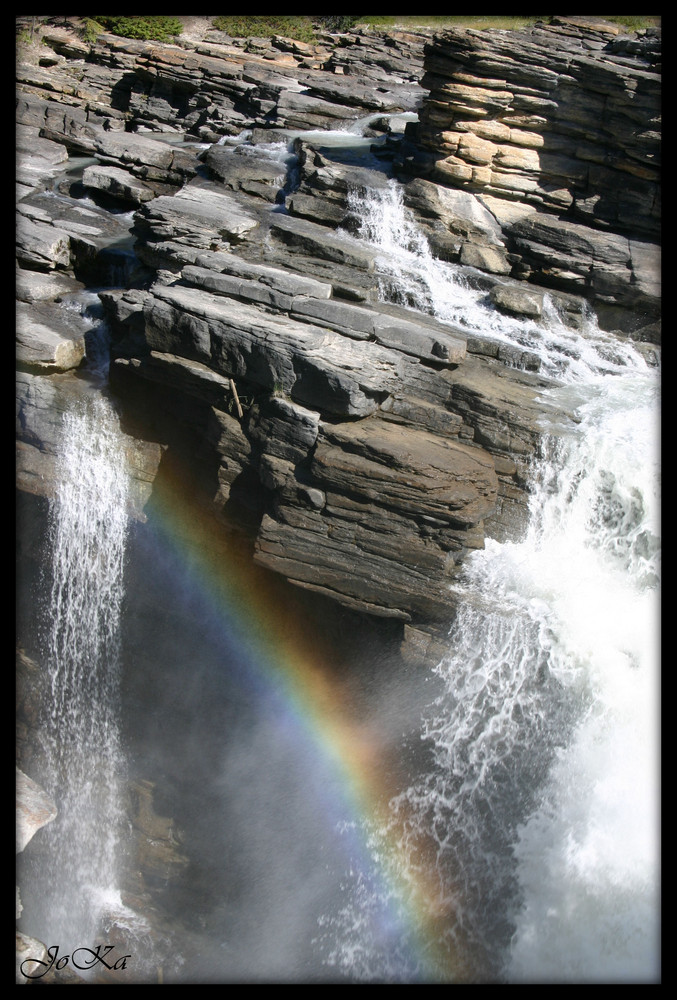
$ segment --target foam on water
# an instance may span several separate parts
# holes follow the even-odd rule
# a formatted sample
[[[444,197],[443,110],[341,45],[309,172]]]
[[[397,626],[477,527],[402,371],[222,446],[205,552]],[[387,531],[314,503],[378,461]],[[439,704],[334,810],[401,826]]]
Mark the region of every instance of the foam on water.
[[[65,413],[60,455],[58,489],[50,510],[51,586],[45,620],[44,646],[51,690],[44,727],[45,787],[57,805],[59,816],[44,832],[51,859],[49,873],[45,875],[41,930],[43,939],[69,949],[89,942],[98,924],[100,895],[117,884],[118,846],[123,819],[121,792],[123,765],[118,729],[119,637],[123,598],[123,569],[127,529],[127,481],[123,448],[114,412],[103,396],[83,395],[80,405]]]
[[[437,669],[446,689],[424,717],[422,737],[432,750],[434,766],[392,801],[393,824],[401,824],[412,862],[424,852],[439,876],[439,904],[449,915],[439,934],[450,949],[460,942],[468,960],[467,981],[548,982],[653,981],[659,976],[657,691],[660,552],[658,425],[658,377],[633,347],[599,331],[591,316],[580,331],[567,327],[551,305],[540,325],[504,317],[467,283],[459,269],[433,259],[426,242],[404,211],[399,191],[393,186],[359,197],[364,236],[381,250],[382,294],[432,313],[439,319],[539,352],[544,372],[558,377],[550,392],[552,411],[573,411],[574,419],[544,421],[543,452],[533,471],[530,526],[524,541],[500,544],[488,539],[484,551],[472,554],[454,588],[460,609],[450,637],[450,653]]]

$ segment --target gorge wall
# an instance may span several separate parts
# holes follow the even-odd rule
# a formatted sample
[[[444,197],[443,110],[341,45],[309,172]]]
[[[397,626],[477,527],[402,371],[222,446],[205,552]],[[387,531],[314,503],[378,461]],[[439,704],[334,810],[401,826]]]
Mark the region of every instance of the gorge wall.
[[[620,34],[615,26],[595,18],[557,18],[522,32],[449,31],[427,51],[423,84],[425,92],[416,136],[424,152],[412,155],[412,165],[438,183],[474,193],[501,222],[504,246],[492,247],[493,261],[475,249],[465,252],[465,262],[590,297],[605,327],[638,330],[656,318],[661,208],[660,191],[660,36],[656,30],[633,38]]]
[[[74,391],[91,322],[53,306],[86,286],[97,286],[112,338],[111,390],[119,398],[141,511],[159,476],[172,473],[223,528],[248,537],[258,564],[359,613],[400,623],[404,656],[416,662],[438,656],[451,612],[449,585],[467,553],[492,537],[516,537],[525,525],[530,463],[541,441],[541,392],[553,383],[535,354],[433,319],[408,305],[381,302],[377,251],[351,236],[359,223],[350,194],[401,179],[404,200],[439,258],[469,266],[470,279],[500,312],[541,319],[547,291],[564,327],[578,329],[590,304],[604,327],[642,341],[649,356],[659,338],[659,31],[627,36],[609,25],[568,18],[522,32],[356,33],[323,37],[313,46],[277,39],[246,44],[213,31],[169,45],[101,35],[91,46],[59,23],[45,29],[40,61],[18,64],[17,110],[18,486],[23,491],[49,496],[58,416]],[[317,131],[366,118],[380,169],[368,171],[353,158],[330,151]],[[55,198],[50,185],[71,156],[90,157],[82,175],[61,181]],[[120,252],[130,223],[120,211],[133,212],[134,257]]]

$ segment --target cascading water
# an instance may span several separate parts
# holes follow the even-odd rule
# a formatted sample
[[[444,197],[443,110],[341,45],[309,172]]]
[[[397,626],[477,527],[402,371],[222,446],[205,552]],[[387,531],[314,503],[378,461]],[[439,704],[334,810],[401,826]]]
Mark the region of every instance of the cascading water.
[[[391,800],[389,816],[358,837],[354,818],[339,821],[339,838],[319,805],[328,780],[278,705],[266,709],[259,685],[250,697],[240,690],[247,663],[233,640],[208,643],[196,609],[184,636],[180,626],[181,574],[174,564],[165,572],[154,548],[137,593],[162,605],[155,627],[143,622],[122,656],[139,685],[140,776],[163,781],[165,769],[187,777],[164,781],[169,813],[194,828],[190,894],[177,893],[174,907],[196,938],[177,942],[177,977],[213,975],[214,981],[338,977],[345,983],[650,981],[658,973],[657,717],[658,478],[656,448],[657,375],[630,345],[602,333],[590,318],[577,332],[566,326],[549,303],[545,324],[511,319],[484,305],[459,268],[434,260],[393,184],[355,200],[363,237],[380,248],[381,293],[497,341],[537,354],[554,387],[544,393],[543,453],[534,468],[530,526],[523,541],[494,543],[469,558],[451,603],[460,606],[445,659],[435,671],[436,700],[425,710],[411,782]],[[40,779],[59,807],[59,817],[40,832],[38,905],[31,899],[30,932],[65,952],[97,944],[97,928],[115,922],[135,934],[133,973],[152,980],[156,971],[146,926],[119,902],[121,853],[135,850],[122,811],[124,774],[118,695],[127,498],[123,451],[115,415],[104,397],[89,393],[64,419],[59,491],[50,511],[51,586],[43,641],[51,688],[44,747],[48,765]],[[109,351],[90,342],[87,354],[104,381]],[[368,704],[378,716],[386,699],[382,675]],[[355,865],[343,873],[345,854],[336,840],[345,841]],[[270,147],[284,174],[289,151]]]
[[[57,491],[50,508],[51,585],[43,634],[50,689],[44,729],[45,786],[57,805],[59,818],[45,830],[50,872],[41,880],[41,912],[35,919],[36,931],[49,943],[58,942],[62,952],[92,944],[104,912],[115,899],[118,882],[119,847],[123,816],[121,793],[124,773],[119,734],[119,652],[123,591],[122,587],[127,529],[127,481],[123,444],[113,409],[102,395],[86,394],[64,416]]]
[[[355,199],[354,212],[362,221],[362,237],[379,247],[382,293],[484,334],[538,352],[543,370],[559,380],[548,393],[553,411],[575,412],[576,421],[544,423],[542,454],[533,471],[530,526],[523,541],[500,544],[489,539],[484,551],[472,554],[455,589],[460,610],[450,635],[450,654],[436,669],[444,689],[424,718],[422,736],[432,755],[432,767],[391,802],[391,836],[398,835],[407,870],[415,876],[424,856],[436,882],[432,906],[447,917],[439,924],[437,975],[456,981],[533,982],[652,982],[659,977],[657,694],[658,651],[659,523],[657,431],[658,377],[633,348],[599,331],[591,318],[580,332],[566,328],[552,308],[545,325],[510,319],[483,305],[458,268],[434,260],[423,237],[405,213],[396,185]],[[382,944],[369,922],[364,894],[352,882],[345,907],[332,921],[343,944],[332,953],[332,961],[366,981],[411,981],[412,965],[392,960],[385,974]]]
[[[579,333],[566,325],[547,296],[544,302],[544,324],[509,316],[483,304],[483,295],[467,279],[468,269],[436,259],[431,252],[426,238],[404,208],[401,188],[393,182],[384,187],[367,192],[360,190],[351,191],[348,204],[349,212],[359,225],[359,236],[382,251],[378,262],[380,292],[383,299],[410,306],[496,342],[536,352],[544,374],[570,381],[587,379],[591,371],[617,373],[627,367],[645,367],[632,345],[624,343],[599,329],[591,314],[587,316]]]

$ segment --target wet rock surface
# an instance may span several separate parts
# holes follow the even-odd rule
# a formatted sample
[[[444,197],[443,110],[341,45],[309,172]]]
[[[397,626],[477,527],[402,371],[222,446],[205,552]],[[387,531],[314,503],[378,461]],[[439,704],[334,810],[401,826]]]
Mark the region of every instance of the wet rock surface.
[[[658,300],[655,230],[655,142],[636,133],[637,101],[651,120],[658,87],[655,35],[640,35],[636,54],[608,27],[567,19],[521,33],[454,31],[439,35],[360,32],[325,40],[311,51],[275,40],[258,52],[213,32],[169,45],[102,36],[86,51],[55,27],[46,40],[62,57],[50,66],[19,65],[17,99],[20,176],[31,187],[18,201],[19,323],[20,483],[37,490],[54,435],[35,414],[54,411],[31,386],[36,373],[77,369],[85,350],[80,317],[53,309],[62,287],[35,284],[34,274],[92,282],[112,248],[134,240],[135,269],[124,288],[100,294],[113,339],[112,387],[135,416],[135,427],[153,426],[153,446],[210,457],[209,496],[227,522],[236,494],[253,515],[257,560],[304,587],[315,587],[347,606],[423,624],[444,618],[447,582],[467,550],[482,544],[483,531],[516,532],[525,510],[525,463],[538,449],[539,394],[550,382],[538,374],[538,357],[380,300],[377,251],[351,235],[355,209],[348,192],[386,184],[389,172],[405,169],[404,199],[438,254],[484,273],[493,305],[508,315],[540,320],[544,301],[533,281],[561,287],[559,308],[575,327],[582,307],[570,290],[589,291],[621,325],[642,328]],[[613,214],[596,211],[585,192],[600,189],[599,168],[589,168],[583,188],[568,159],[559,172],[574,184],[565,207],[537,157],[560,136],[570,137],[582,164],[604,161],[604,190],[618,174],[645,199],[638,227],[619,194]],[[366,115],[378,142],[367,165],[363,150],[331,150],[313,130],[345,126]],[[86,202],[45,189],[65,153],[89,156],[79,182]],[[577,135],[592,126],[578,120],[597,95],[616,110],[601,135]],[[379,115],[417,113],[422,121],[399,129]],[[135,464],[148,487],[156,459]],[[295,437],[305,420],[318,430],[315,438]],[[143,409],[146,390],[166,422]],[[392,585],[396,556],[401,584]],[[232,137],[249,128],[249,142]],[[393,481],[380,473],[400,469]]]
[[[426,51],[423,101],[415,139],[426,154],[411,153],[410,167],[439,184],[467,192],[496,217],[502,230],[502,248],[496,256],[473,261],[466,251],[466,263],[549,287],[587,295],[596,305],[603,327],[631,332],[640,339],[652,339],[648,328],[659,312],[661,77],[661,28],[651,28],[631,36],[602,18],[560,17],[519,32],[452,30],[439,34]]]
[[[627,39],[607,27],[567,18],[529,32],[351,33],[308,46],[282,39],[245,44],[212,30],[168,46],[101,35],[93,46],[57,25],[44,34],[55,60],[17,67],[17,486],[27,511],[54,494],[60,421],[75,399],[103,382],[92,366],[92,315],[76,307],[85,289],[93,287],[109,332],[112,359],[106,383],[120,410],[137,522],[170,484],[188,495],[196,518],[206,513],[222,537],[239,541],[256,570],[287,582],[317,607],[327,630],[383,635],[409,668],[439,663],[454,610],[451,586],[467,555],[490,538],[519,539],[527,523],[530,465],[542,446],[544,394],[554,383],[534,349],[502,343],[487,331],[436,320],[405,302],[385,302],[378,250],[358,238],[354,194],[400,179],[405,204],[439,259],[468,266],[468,280],[501,315],[541,323],[552,306],[572,333],[580,328],[590,301],[607,327],[646,341],[647,357],[658,350],[659,271],[656,93],[660,38],[654,32]],[[190,808],[175,822],[175,802],[157,797],[155,784],[140,773],[126,787],[135,845],[125,878],[128,904],[148,914],[164,905],[169,882],[194,917],[213,888],[189,867],[183,841]],[[20,655],[19,764],[30,769],[40,668]],[[314,130],[339,127],[355,140],[336,148]],[[170,658],[171,608],[155,629]],[[21,940],[17,954],[40,955],[34,943]],[[144,711],[139,731],[162,725]],[[192,776],[183,776],[183,799],[190,799]],[[155,923],[171,936],[166,912]]]

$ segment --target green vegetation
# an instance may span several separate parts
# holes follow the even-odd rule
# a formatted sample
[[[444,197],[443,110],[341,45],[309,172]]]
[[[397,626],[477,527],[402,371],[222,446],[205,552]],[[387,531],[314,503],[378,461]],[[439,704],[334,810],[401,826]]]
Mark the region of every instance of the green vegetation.
[[[37,64],[39,60],[47,51],[42,41],[41,33],[44,16],[26,16],[16,19],[16,35],[17,57],[20,62],[24,62]]]
[[[230,15],[213,18],[213,26],[218,30],[223,31],[233,38],[249,38],[254,37],[269,38],[275,35],[279,35],[303,42],[315,42],[315,36],[312,17],[306,16],[260,16]]]
[[[408,28],[414,30],[422,27],[440,29],[456,27],[481,29],[488,28],[517,30],[540,21],[549,21],[549,16],[479,16],[457,15],[455,16],[367,16],[360,18],[360,22],[379,28]]]
[[[480,16],[457,15],[453,16],[366,16],[358,18],[360,22],[379,28],[415,28],[428,27],[440,29],[455,27],[481,29],[489,28],[508,30],[518,30],[541,21],[548,23],[552,20],[552,15],[510,16]],[[647,27],[660,25],[661,20],[660,16],[639,16],[621,15],[619,16],[604,16],[606,20],[616,23],[632,31],[639,30]]]
[[[275,35],[279,35],[301,41],[311,43],[316,42],[316,31],[335,33],[347,31],[363,19],[358,16],[278,16],[272,15],[260,16],[230,15],[213,18],[213,26],[235,38],[248,38],[252,37],[269,38]]]
[[[332,33],[337,33],[346,32],[363,20],[360,16],[323,16],[315,19],[320,23],[321,28],[326,31]]]
[[[660,26],[661,22],[661,16],[640,16],[622,15],[620,16],[607,16],[606,20],[616,23],[632,31],[642,30],[648,27]]]
[[[154,40],[166,42],[171,42],[175,36],[181,34],[182,30],[181,22],[175,17],[167,16],[101,16],[97,15],[92,19],[87,19],[91,24],[92,20],[102,28],[114,34],[124,37],[145,40]]]
[[[89,17],[84,17],[79,33],[82,39],[88,44],[93,45],[96,41],[99,34],[104,31],[104,29],[101,24]]]
[[[233,37],[244,38],[259,37],[268,38],[279,35],[306,42],[316,41],[316,32],[344,32],[359,24],[383,30],[395,28],[411,29],[430,28],[441,30],[453,27],[483,29],[519,30],[541,21],[548,23],[553,17],[549,15],[512,16],[474,16],[466,15],[444,16],[396,16],[376,15],[354,16],[257,16],[233,15],[214,17],[213,26]],[[629,30],[633,31],[660,24],[660,16],[639,16],[622,15],[605,17]]]

